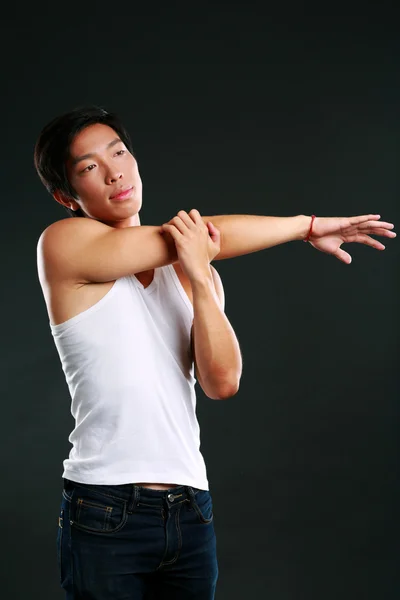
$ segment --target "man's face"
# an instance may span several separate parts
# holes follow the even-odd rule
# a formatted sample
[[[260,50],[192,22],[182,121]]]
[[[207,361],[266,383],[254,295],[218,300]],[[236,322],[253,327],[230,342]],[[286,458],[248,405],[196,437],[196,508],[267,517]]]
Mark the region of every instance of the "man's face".
[[[109,224],[121,224],[130,219],[139,212],[142,204],[142,184],[136,160],[114,130],[106,125],[98,123],[87,127],[74,137],[70,147],[70,157],[67,163],[67,171],[70,183],[76,192],[78,197],[76,201],[67,202],[68,207],[72,204],[72,208],[80,207],[87,216]],[[122,191],[124,196],[118,196]]]

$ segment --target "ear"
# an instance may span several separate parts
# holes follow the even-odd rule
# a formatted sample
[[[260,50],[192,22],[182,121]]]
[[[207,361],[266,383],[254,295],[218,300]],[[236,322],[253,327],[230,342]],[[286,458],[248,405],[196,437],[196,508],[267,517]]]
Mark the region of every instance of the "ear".
[[[53,195],[53,196],[58,203],[62,205],[75,211],[79,209],[79,204],[73,199],[64,195],[60,191],[56,190]]]

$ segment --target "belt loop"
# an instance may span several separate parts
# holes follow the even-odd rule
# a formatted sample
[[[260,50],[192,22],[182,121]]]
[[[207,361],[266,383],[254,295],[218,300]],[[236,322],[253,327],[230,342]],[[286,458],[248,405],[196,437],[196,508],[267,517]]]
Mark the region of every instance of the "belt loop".
[[[192,487],[190,486],[186,486],[186,489],[189,496],[189,501],[192,506],[195,500],[195,495]]]
[[[131,497],[128,504],[128,510],[129,512],[133,512],[137,505],[138,504],[140,495],[139,486],[132,484],[133,486]]]

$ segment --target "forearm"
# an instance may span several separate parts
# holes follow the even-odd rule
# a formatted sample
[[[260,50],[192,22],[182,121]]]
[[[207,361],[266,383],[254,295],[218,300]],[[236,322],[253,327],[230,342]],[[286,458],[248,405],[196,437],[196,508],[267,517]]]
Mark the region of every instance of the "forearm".
[[[288,217],[277,217],[250,215],[228,215],[206,216],[202,217],[204,222],[211,221],[221,232],[221,250],[214,260],[221,260],[251,253],[272,247],[287,242],[304,239],[310,229],[311,217],[303,215]]]
[[[191,282],[193,295],[194,318],[193,325],[196,368],[201,378],[201,384],[204,391],[208,396],[214,399],[222,399],[234,395],[238,390],[242,369],[242,362],[239,344],[234,331],[222,308],[217,294],[214,287],[211,271],[209,278],[196,282]]]

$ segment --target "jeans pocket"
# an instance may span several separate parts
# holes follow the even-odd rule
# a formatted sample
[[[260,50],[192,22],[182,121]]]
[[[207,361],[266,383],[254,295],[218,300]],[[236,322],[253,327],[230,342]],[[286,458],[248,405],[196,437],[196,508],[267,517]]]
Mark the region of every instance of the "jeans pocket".
[[[201,523],[208,524],[212,522],[214,517],[213,511],[213,507],[212,498],[210,492],[206,490],[199,490],[195,495],[192,501],[194,509]]]
[[[71,526],[87,532],[98,533],[114,533],[120,530],[126,524],[127,520],[126,502],[120,499],[104,493],[98,492],[92,488],[85,488],[77,486],[74,492],[73,499],[71,505]]]

